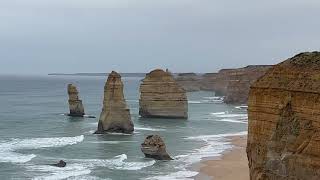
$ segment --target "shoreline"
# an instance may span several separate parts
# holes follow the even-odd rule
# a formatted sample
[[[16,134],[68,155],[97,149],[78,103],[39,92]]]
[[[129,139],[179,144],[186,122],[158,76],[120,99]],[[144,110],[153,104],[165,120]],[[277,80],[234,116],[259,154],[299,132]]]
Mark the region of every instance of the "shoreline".
[[[233,145],[233,148],[225,151],[221,157],[209,157],[205,159],[194,165],[193,164],[193,169],[200,173],[193,178],[196,180],[212,180],[210,179],[219,180],[235,180],[233,179],[242,180],[249,180],[249,173],[248,162],[246,153],[247,135],[242,135],[240,136],[233,136],[227,137],[228,141]]]

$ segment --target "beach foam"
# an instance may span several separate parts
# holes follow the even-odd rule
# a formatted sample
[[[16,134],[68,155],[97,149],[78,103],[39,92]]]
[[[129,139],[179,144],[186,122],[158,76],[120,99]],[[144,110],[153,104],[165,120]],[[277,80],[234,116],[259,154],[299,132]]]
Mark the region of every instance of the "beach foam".
[[[150,177],[146,178],[146,180],[192,180],[195,178],[191,178],[197,175],[198,173],[199,172],[191,171],[183,170],[185,171],[180,171],[166,175],[160,176],[162,175],[158,176]]]

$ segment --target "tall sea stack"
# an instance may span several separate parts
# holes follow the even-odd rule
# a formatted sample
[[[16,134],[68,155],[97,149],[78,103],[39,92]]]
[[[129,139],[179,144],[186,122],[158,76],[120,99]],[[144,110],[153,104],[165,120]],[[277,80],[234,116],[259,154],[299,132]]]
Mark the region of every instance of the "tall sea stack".
[[[188,119],[188,103],[187,99],[186,92],[174,79],[170,72],[166,72],[160,69],[157,69],[147,74],[140,87],[140,98],[139,102],[140,106],[139,113],[142,117],[159,118],[179,118]]]
[[[125,101],[123,90],[123,85],[120,74],[114,71],[112,71],[108,78],[104,88],[104,97],[103,106],[98,125],[98,129],[95,134],[101,134],[110,132],[123,133],[132,133],[134,130],[134,126],[131,120],[130,111]]]
[[[320,52],[314,52],[310,53],[302,53],[277,65],[271,69],[255,83],[251,87],[249,98],[249,122],[247,151],[249,163],[251,180],[315,180],[320,178]]]
[[[68,89],[69,101],[68,100],[69,104],[70,113],[67,115],[74,117],[83,117],[85,115],[84,108],[82,102],[83,101],[79,99],[79,93],[76,86],[72,84],[68,84],[67,91]]]

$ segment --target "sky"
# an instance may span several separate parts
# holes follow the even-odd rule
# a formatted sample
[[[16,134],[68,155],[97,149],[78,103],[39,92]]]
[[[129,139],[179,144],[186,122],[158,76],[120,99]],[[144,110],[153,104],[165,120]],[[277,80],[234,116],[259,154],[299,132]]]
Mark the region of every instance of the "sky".
[[[121,72],[147,72],[156,68],[168,68],[174,72],[215,72],[222,68],[233,68],[245,66],[251,64],[275,64],[304,51],[315,51],[320,49],[320,0],[270,0],[266,1],[250,0],[108,0],[0,0],[0,74],[37,74],[91,72],[109,72],[113,70]]]

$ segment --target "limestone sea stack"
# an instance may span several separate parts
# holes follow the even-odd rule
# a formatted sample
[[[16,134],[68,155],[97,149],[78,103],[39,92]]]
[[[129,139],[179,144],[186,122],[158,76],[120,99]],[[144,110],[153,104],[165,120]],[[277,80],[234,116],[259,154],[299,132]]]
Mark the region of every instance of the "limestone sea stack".
[[[108,78],[104,88],[104,97],[103,106],[98,125],[98,129],[95,134],[101,134],[111,132],[131,134],[134,130],[134,126],[131,120],[130,111],[126,103],[124,96],[123,89],[123,85],[120,74],[114,71],[112,71]]]
[[[179,73],[175,78],[176,82],[188,92],[199,91],[200,91],[201,85],[201,76],[200,76],[195,73]]]
[[[140,106],[139,113],[141,117],[160,118],[179,118],[188,119],[188,103],[187,99],[186,92],[174,79],[170,72],[166,72],[160,69],[157,69],[147,74],[140,87],[140,98],[139,102]]]
[[[262,77],[253,84],[250,91],[248,107],[249,118],[248,137],[247,151],[249,163],[251,180],[286,180],[290,179],[295,180],[313,180],[320,179],[320,52],[308,52],[299,54],[277,65],[271,69]]]
[[[148,158],[152,158],[158,160],[173,160],[168,154],[166,150],[166,146],[164,142],[160,136],[156,135],[151,135],[147,137],[146,137],[145,141],[141,144],[141,150],[145,155]]]
[[[76,86],[72,84],[70,84],[68,85],[69,105],[70,113],[68,114],[69,116],[78,117],[83,117],[85,115],[84,108],[82,102],[83,101],[79,99],[79,93]]]

